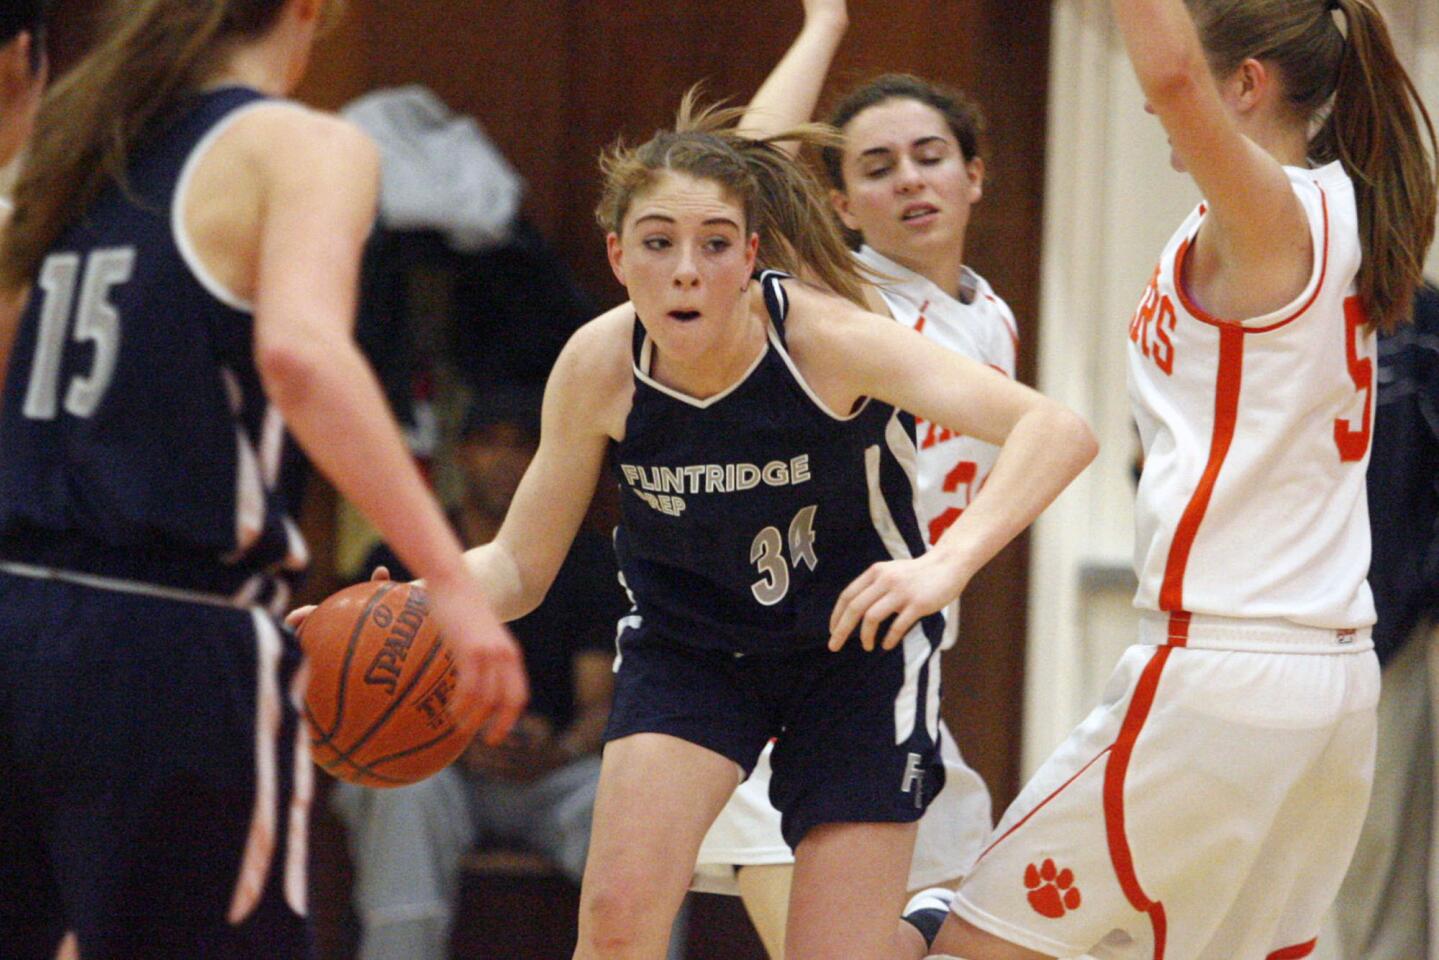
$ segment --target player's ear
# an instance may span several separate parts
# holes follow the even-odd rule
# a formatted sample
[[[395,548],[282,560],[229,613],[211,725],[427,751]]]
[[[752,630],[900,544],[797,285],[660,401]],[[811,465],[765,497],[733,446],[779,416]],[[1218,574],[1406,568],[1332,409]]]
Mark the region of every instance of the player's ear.
[[[612,231],[607,234],[606,241],[607,256],[613,273],[619,283],[627,286],[623,264],[623,250],[621,240],[618,234]]]
[[[969,180],[969,203],[974,203],[982,199],[985,174],[985,165],[982,157],[975,157],[965,163],[967,176]]]
[[[845,227],[852,231],[859,232],[858,222],[850,212],[850,203],[846,192],[838,189],[830,189],[830,202],[837,215]]]

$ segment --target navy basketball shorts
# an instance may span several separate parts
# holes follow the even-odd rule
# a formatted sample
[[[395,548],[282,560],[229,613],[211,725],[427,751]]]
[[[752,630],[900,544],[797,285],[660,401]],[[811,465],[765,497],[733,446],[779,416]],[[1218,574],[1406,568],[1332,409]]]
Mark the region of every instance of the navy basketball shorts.
[[[308,955],[309,934],[304,915],[307,810],[311,785],[307,735],[297,716],[305,673],[294,637],[259,610],[227,608],[0,573],[0,659],[7,666],[0,696],[0,953],[7,960],[50,960],[65,930],[75,930],[84,960],[297,960]]]
[[[831,822],[915,822],[945,783],[937,741],[939,652],[918,625],[895,650],[866,652],[854,639],[837,653],[822,646],[793,652],[738,655],[731,652],[696,648],[661,637],[641,624],[624,626],[619,637],[615,699],[605,736],[607,741],[643,732],[665,733],[731,758],[748,776],[766,742],[776,737],[770,798],[782,815],[781,830],[792,850],[813,827]]]

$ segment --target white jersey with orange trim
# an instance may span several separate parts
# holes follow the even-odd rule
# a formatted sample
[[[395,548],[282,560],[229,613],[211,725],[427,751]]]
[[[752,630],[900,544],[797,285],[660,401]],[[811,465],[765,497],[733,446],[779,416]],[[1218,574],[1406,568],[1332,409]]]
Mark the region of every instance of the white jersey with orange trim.
[[[965,266],[958,298],[919,274],[864,245],[855,255],[858,262],[880,275],[873,279],[892,316],[936,343],[1015,378],[1019,342],[1017,327],[1011,310],[982,277]],[[917,418],[917,434],[920,451],[917,484],[918,509],[928,544],[932,545],[964,510],[982,486],[998,457],[999,447],[952,431]]]
[[[1171,238],[1129,329],[1129,388],[1146,460],[1136,504],[1137,608],[1171,613],[1264,619],[1339,631],[1342,638],[1375,622],[1375,610],[1366,579],[1371,547],[1364,475],[1369,457],[1375,382],[1375,342],[1354,285],[1361,258],[1354,193],[1349,177],[1338,162],[1316,169],[1286,168],[1310,224],[1314,255],[1312,278],[1295,302],[1266,316],[1235,322],[1213,317],[1192,301],[1178,279],[1207,209],[1202,203]]]

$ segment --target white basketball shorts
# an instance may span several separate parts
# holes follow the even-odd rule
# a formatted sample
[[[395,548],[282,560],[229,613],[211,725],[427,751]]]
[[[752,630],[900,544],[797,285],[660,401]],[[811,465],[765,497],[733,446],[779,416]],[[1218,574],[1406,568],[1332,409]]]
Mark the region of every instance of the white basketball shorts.
[[[1042,766],[997,825],[992,842],[963,883],[953,910],[974,925],[1029,949],[1061,957],[1088,953],[1103,960],[1297,960],[1311,953],[1325,910],[1337,892],[1360,832],[1372,779],[1379,670],[1365,635],[1360,651],[1327,653],[1260,652],[1139,644],[1125,651],[1101,703]]]

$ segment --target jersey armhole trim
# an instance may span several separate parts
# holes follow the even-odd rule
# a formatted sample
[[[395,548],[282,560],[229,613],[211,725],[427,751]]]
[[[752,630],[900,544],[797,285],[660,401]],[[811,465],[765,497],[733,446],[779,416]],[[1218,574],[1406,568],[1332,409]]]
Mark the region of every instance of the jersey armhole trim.
[[[1312,242],[1320,251],[1319,266],[1312,272],[1308,285],[1289,305],[1262,317],[1247,321],[1236,321],[1217,318],[1192,301],[1184,280],[1183,265],[1198,230],[1180,244],[1175,256],[1173,280],[1175,289],[1184,308],[1195,318],[1212,326],[1240,328],[1246,334],[1267,333],[1287,325],[1305,314],[1317,299],[1324,288],[1328,272],[1330,252],[1330,222],[1327,193],[1318,181],[1313,182],[1319,194],[1322,217],[1322,225],[1316,236],[1315,225],[1306,208],[1306,220],[1309,226]]]
[[[184,163],[171,200],[171,228],[173,240],[184,262],[197,282],[215,299],[226,306],[243,313],[254,314],[254,303],[240,296],[219,281],[208,269],[200,257],[186,228],[184,215],[186,195],[200,162],[214,144],[237,120],[253,111],[264,108],[305,109],[298,104],[267,99],[255,101],[236,108],[221,118],[194,146]]]
[[[777,331],[771,322],[768,329],[768,335],[771,347],[783,361],[796,382],[820,411],[830,418],[839,422],[847,422],[856,419],[867,409],[871,401],[870,396],[862,397],[861,401],[849,415],[843,416],[836,413],[821,399],[808,383],[791,356],[779,339]]]

